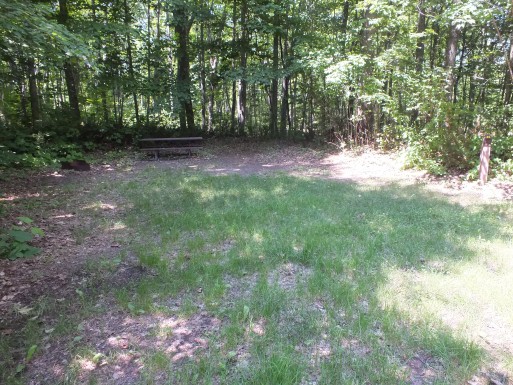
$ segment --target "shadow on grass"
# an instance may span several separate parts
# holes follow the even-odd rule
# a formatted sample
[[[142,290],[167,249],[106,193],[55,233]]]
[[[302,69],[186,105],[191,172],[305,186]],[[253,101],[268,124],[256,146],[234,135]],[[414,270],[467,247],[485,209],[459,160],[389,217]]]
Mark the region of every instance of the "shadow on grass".
[[[138,181],[127,182],[121,189],[134,205],[128,222],[135,230],[144,222],[144,231],[158,236],[160,243],[149,248],[143,245],[138,251],[140,259],[158,267],[169,266],[171,271],[165,275],[165,282],[173,282],[173,292],[193,290],[200,285],[206,292],[228,274],[244,278],[254,273],[267,274],[285,263],[296,263],[313,270],[306,283],[310,300],[321,299],[333,314],[343,310],[343,319],[337,324],[336,316],[332,318],[330,358],[320,364],[322,383],[341,383],[356,381],[391,384],[420,381],[464,381],[483,364],[486,354],[482,349],[436,319],[420,320],[392,306],[386,306],[378,294],[391,278],[390,271],[449,273],[454,265],[463,262],[477,262],[481,257],[480,242],[506,242],[511,236],[511,228],[501,225],[501,206],[463,208],[416,187],[402,187],[395,185],[380,187],[365,187],[322,180],[310,180],[283,176],[261,177],[219,176],[150,170],[143,174],[144,186]],[[359,340],[366,353],[350,357],[344,343],[351,336]],[[178,245],[180,249],[167,263],[161,261]],[[232,246],[221,252],[213,246],[227,241]],[[432,379],[425,373],[433,368]]]

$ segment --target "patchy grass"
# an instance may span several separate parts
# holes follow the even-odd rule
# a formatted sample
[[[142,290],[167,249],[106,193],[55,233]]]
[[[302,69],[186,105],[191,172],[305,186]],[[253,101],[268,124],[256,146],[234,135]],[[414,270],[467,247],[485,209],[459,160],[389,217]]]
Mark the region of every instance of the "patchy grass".
[[[511,341],[502,340],[501,354],[480,340],[480,332],[501,319],[501,334],[513,331],[512,312],[508,304],[511,282],[511,225],[505,225],[504,219],[512,216],[511,207],[504,205],[463,208],[415,187],[359,187],[352,185],[282,176],[209,176],[198,173],[179,172],[167,173],[148,170],[137,179],[128,182],[120,189],[134,206],[127,219],[129,227],[144,226],[136,251],[141,263],[158,271],[158,275],[140,283],[132,298],[144,311],[159,309],[169,297],[179,298],[187,315],[198,306],[225,320],[221,343],[229,349],[228,383],[281,383],[273,373],[274,367],[284,372],[292,383],[315,381],[322,383],[407,383],[418,377],[428,382],[454,383],[470,377],[482,366],[492,366],[511,374]],[[237,280],[241,291],[246,280],[252,288],[235,299],[226,295]],[[206,384],[218,377],[211,367],[204,376],[196,373]],[[415,360],[431,363],[428,370],[411,363]],[[466,322],[452,322],[463,317]]]
[[[147,169],[126,180],[100,186],[102,190],[121,197],[126,205],[122,218],[106,218],[102,227],[137,234],[133,239],[118,238],[125,248],[116,258],[104,257],[85,266],[92,277],[101,277],[102,285],[93,283],[78,292],[74,301],[52,302],[40,311],[62,313],[61,320],[52,327],[28,322],[18,356],[33,344],[41,347],[27,365],[27,379],[51,364],[52,375],[37,379],[42,383],[161,384],[462,384],[482,370],[505,378],[513,376],[513,309],[511,302],[513,275],[513,210],[510,204],[462,207],[417,186],[364,186],[276,174],[264,176],[211,176],[198,172]],[[2,338],[0,353],[6,384],[22,383],[23,377],[14,374],[16,362],[5,357],[15,344]],[[92,204],[86,208],[93,213],[111,210],[103,204]],[[129,258],[138,260],[138,266],[126,266]],[[125,280],[122,271],[128,271],[133,280]],[[78,242],[89,234],[74,234]]]

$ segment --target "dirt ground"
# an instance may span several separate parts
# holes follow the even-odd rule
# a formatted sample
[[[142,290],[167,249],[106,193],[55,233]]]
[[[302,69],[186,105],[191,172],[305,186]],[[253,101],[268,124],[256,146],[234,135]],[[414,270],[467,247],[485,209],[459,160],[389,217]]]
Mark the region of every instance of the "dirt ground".
[[[234,141],[236,142],[222,142],[206,148],[204,153],[198,157],[166,158],[160,161],[139,161],[134,165],[135,169],[150,167],[199,170],[217,175],[237,174],[244,175],[280,172],[302,177],[317,177],[370,186],[380,186],[396,184],[402,186],[418,184],[424,185],[428,190],[450,197],[451,201],[464,205],[492,203],[513,199],[513,181],[508,182],[492,180],[482,187],[476,181],[466,181],[463,175],[453,175],[442,177],[429,176],[426,172],[412,169],[404,169],[404,152],[384,153],[369,149],[339,151],[333,148],[319,148],[281,143],[260,144]]]
[[[112,179],[128,180],[138,172],[147,168],[196,170],[217,175],[236,174],[247,175],[280,172],[300,177],[328,179],[365,186],[406,185],[423,185],[427,189],[445,196],[453,202],[463,205],[494,203],[513,200],[513,182],[491,181],[484,186],[465,181],[461,176],[434,178],[421,171],[402,169],[402,153],[385,154],[371,150],[347,151],[276,142],[264,143],[233,141],[209,142],[199,155],[191,157],[164,157],[159,161],[144,158],[138,153],[126,158],[93,164],[91,172],[52,170],[17,175],[13,173],[5,174],[0,180],[0,203],[7,207],[5,216],[0,219],[0,226],[8,229],[21,215],[31,217],[45,233],[45,237],[35,242],[43,251],[35,258],[12,261],[0,260],[0,337],[13,336],[20,332],[20,328],[28,318],[38,316],[38,300],[48,297],[61,301],[75,297],[91,278],[85,267],[89,262],[104,258],[115,259],[122,250],[119,240],[121,232],[114,226],[108,231],[98,232],[95,225],[99,219],[114,222],[123,215],[123,205],[120,199],[108,194],[93,199],[88,195],[90,187]],[[142,273],[128,257],[116,267],[114,279],[120,285],[138,278]],[[177,353],[200,349],[204,345],[202,333],[186,337],[188,345]],[[138,331],[125,324],[123,333],[110,333],[117,338],[122,352],[124,340]],[[50,362],[39,361],[32,366],[31,377],[44,376]],[[115,324],[123,325],[122,315],[113,313],[104,316],[116,320]],[[136,368],[135,358],[121,355],[120,360],[128,360],[127,367]],[[202,315],[193,325],[211,322],[217,327],[218,323]],[[63,346],[58,345],[47,349],[62,357]],[[21,360],[25,351],[14,351],[13,355]],[[94,320],[84,327],[95,328]],[[174,319],[168,322],[186,322]],[[47,319],[41,319],[45,323],[52,323]],[[203,328],[194,326],[192,330]]]

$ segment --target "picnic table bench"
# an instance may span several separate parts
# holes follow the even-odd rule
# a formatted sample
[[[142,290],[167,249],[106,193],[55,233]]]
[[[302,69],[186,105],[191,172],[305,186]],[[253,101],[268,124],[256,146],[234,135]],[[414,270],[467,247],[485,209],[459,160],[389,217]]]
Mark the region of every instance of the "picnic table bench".
[[[144,152],[150,152],[154,154],[155,160],[159,160],[159,156],[161,152],[181,153],[185,153],[191,156],[193,152],[196,152],[202,148],[203,138],[201,137],[179,137],[177,138],[145,138],[139,140],[140,150]]]

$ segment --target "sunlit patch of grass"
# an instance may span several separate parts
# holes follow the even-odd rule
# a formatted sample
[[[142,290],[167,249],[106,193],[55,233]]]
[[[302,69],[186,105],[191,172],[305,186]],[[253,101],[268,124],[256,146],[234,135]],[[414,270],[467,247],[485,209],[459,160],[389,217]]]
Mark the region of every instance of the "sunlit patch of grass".
[[[408,377],[407,355],[424,350],[443,363],[443,373],[436,374],[441,383],[452,383],[469,375],[484,361],[480,349],[458,330],[448,329],[432,315],[439,302],[470,319],[464,312],[470,306],[484,307],[484,302],[473,304],[480,296],[468,296],[472,289],[462,284],[471,277],[457,270],[480,265],[483,239],[491,246],[488,251],[500,256],[502,251],[490,248],[504,247],[504,256],[511,250],[511,227],[499,226],[502,213],[510,210],[506,207],[478,207],[462,208],[415,187],[360,187],[318,180],[291,178],[283,175],[263,177],[215,177],[184,172],[163,173],[151,170],[143,172],[147,182],[144,188],[132,181],[122,187],[123,194],[134,205],[125,223],[136,229],[144,222],[143,233],[158,237],[159,242],[149,243],[140,238],[139,255],[141,263],[156,269],[158,275],[141,283],[133,295],[141,297],[172,295],[182,297],[181,312],[188,315],[204,306],[227,320],[221,330],[220,337],[227,351],[236,352],[243,346],[249,356],[227,371],[229,379],[239,373],[248,383],[269,383],[274,367],[293,368],[305,359],[307,347],[331,335],[335,342],[325,359],[308,366],[309,374],[301,370],[289,378],[310,378],[314,372],[328,383],[346,383],[368,381],[375,383],[399,383]],[[284,362],[266,351],[265,344],[294,346],[305,354],[285,354]],[[308,275],[298,279],[280,276],[279,269],[288,263],[308,270]],[[242,283],[234,298],[227,298],[227,275]],[[461,286],[449,291],[448,274],[461,274]],[[484,299],[501,288],[490,284],[481,294]],[[240,367],[248,359],[259,369],[248,371]],[[231,245],[221,252],[213,246],[228,239]],[[502,296],[495,296],[502,309],[508,301]],[[493,277],[476,271],[482,282]],[[321,310],[311,305],[322,298]],[[343,348],[351,340],[353,348]],[[167,264],[158,265],[163,258]]]
[[[445,328],[455,335],[490,352],[494,358],[496,366],[512,368],[509,364],[513,345],[513,313],[511,298],[513,291],[513,263],[511,257],[511,243],[500,241],[490,243],[484,240],[477,241],[471,239],[470,243],[479,253],[475,259],[450,261],[445,259],[427,261],[421,269],[407,270],[391,267],[386,270],[386,280],[376,293],[383,309],[398,311],[408,322],[423,323],[437,329]]]
[[[240,383],[256,385],[259,384],[275,384],[290,385],[299,384],[304,374],[304,365],[302,365],[301,358],[293,350],[276,347],[271,352],[267,352],[257,355],[249,366],[239,370],[238,379],[231,383]]]

